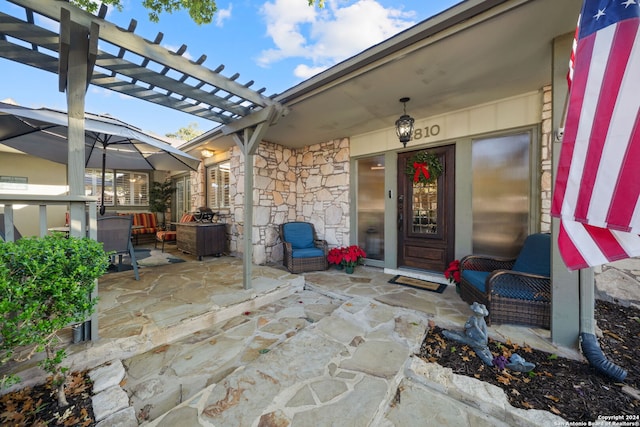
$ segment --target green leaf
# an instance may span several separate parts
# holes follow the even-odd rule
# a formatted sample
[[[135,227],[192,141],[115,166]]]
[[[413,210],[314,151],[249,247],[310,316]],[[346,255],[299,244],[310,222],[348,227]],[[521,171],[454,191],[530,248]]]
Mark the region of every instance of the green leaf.
[[[97,300],[90,298],[97,279],[105,273],[109,262],[109,257],[99,242],[86,238],[65,237],[61,234],[39,238],[24,238],[14,242],[0,242],[0,332],[2,336],[0,343],[0,360],[9,361],[18,346],[34,346],[36,352],[46,350],[48,356],[42,363],[43,368],[54,374],[63,374],[66,370],[60,366],[66,355],[63,349],[55,349],[59,344],[56,333],[70,324],[83,321],[94,311]]]

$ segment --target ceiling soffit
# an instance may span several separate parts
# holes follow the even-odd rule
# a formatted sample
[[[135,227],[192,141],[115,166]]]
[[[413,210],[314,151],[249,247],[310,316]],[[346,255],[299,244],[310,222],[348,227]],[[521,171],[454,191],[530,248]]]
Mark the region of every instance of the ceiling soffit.
[[[539,90],[551,83],[553,42],[555,38],[573,35],[582,0],[521,0],[493,1],[467,0],[337,65],[275,97],[292,111],[268,130],[266,140],[293,148],[386,129],[392,132],[395,121],[403,111],[399,99],[406,96],[411,98],[406,107],[408,114],[417,119],[427,119]]]

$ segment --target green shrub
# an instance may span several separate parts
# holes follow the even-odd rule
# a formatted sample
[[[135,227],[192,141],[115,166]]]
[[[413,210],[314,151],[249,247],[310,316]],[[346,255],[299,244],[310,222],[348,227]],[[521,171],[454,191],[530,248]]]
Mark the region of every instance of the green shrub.
[[[102,243],[86,238],[68,238],[58,234],[41,238],[26,238],[13,242],[0,242],[0,363],[10,360],[18,347],[33,346],[28,358],[36,352],[46,351],[46,358],[40,365],[52,374],[63,395],[58,395],[62,407],[65,403],[63,387],[66,369],[60,366],[66,354],[64,349],[55,349],[59,343],[57,332],[73,323],[83,322],[94,310],[97,301],[90,296],[96,284],[95,280],[105,273],[109,262],[108,254],[103,250]]]

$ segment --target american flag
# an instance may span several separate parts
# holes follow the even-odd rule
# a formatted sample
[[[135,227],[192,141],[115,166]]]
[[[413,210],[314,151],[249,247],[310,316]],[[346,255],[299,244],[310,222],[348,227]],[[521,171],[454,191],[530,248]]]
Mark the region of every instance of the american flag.
[[[590,267],[621,259],[640,255],[640,125],[640,0],[585,0],[579,19],[575,49],[572,53],[573,73],[570,88],[570,95],[552,205],[552,215],[561,218],[558,245],[565,264],[571,270]]]
[[[580,18],[579,19],[576,28],[572,45],[572,49],[570,57],[568,73],[567,74],[567,83],[570,90],[572,79],[573,81],[573,75],[575,67],[575,55],[577,47],[577,43],[579,34],[579,30]]]

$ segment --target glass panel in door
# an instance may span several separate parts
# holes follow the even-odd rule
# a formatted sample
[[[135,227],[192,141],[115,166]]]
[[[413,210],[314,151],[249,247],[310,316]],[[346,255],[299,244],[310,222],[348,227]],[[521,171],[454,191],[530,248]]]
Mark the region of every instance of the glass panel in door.
[[[413,205],[412,207],[413,217],[411,221],[413,233],[433,235],[438,234],[438,187],[437,182],[427,184],[417,183],[413,183]]]
[[[188,212],[192,212],[191,199],[190,176],[184,176],[174,179],[175,195],[174,201],[175,209],[174,221],[178,221],[183,214]]]
[[[175,185],[176,191],[176,195],[175,199],[176,205],[176,218],[173,220],[177,221],[185,211],[184,196],[185,198],[185,184],[183,179],[177,180]]]

